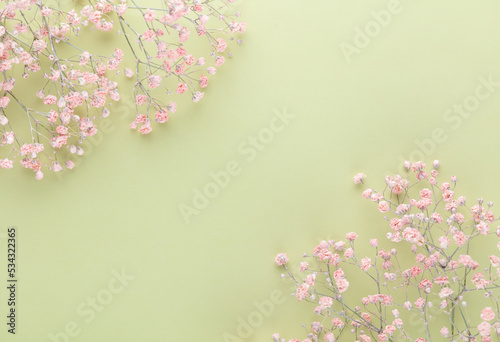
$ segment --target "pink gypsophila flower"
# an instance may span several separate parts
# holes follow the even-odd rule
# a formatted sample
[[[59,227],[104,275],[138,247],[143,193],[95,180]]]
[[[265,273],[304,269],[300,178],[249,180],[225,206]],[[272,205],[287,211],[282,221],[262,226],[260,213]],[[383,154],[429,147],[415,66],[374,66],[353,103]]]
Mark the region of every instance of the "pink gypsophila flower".
[[[289,261],[286,253],[280,253],[275,257],[275,261],[277,265],[285,265]]]

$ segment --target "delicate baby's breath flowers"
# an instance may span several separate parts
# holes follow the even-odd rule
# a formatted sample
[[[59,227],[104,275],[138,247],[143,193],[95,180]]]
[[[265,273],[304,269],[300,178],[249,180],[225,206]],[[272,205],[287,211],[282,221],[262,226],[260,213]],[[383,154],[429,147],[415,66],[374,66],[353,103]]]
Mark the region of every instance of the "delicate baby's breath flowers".
[[[359,246],[363,237],[354,232],[346,233],[344,241],[321,241],[314,249],[308,261],[301,261],[299,267],[294,266],[295,259],[283,258],[284,252],[276,256],[276,263],[285,269],[284,277],[296,284],[297,290],[292,294],[300,301],[312,303],[311,311],[322,318],[317,322],[313,322],[304,341],[335,341],[344,333],[351,333],[356,341],[369,342],[402,341],[429,342],[433,339],[454,341],[491,342],[494,335],[500,335],[499,289],[500,283],[500,256],[491,254],[500,237],[500,228],[492,228],[498,219],[491,210],[494,203],[480,199],[469,208],[464,197],[457,194],[457,177],[443,179],[437,169],[441,164],[437,160],[432,163],[433,169],[428,171],[424,162],[405,162],[406,175],[386,176],[384,191],[379,192],[367,186],[364,173],[354,175],[354,183],[367,187],[362,194],[362,198],[371,200],[387,222],[388,233],[381,231],[379,235],[387,237],[386,246],[374,237],[364,246]],[[357,299],[353,286],[369,292]],[[276,333],[272,339],[281,342],[287,341]],[[487,257],[481,256],[481,249],[487,250]]]
[[[240,12],[232,13],[234,0],[158,0],[157,6],[146,8],[137,0],[104,0],[75,2],[19,0],[4,0],[0,8],[0,71],[3,77],[0,81],[0,168],[11,169],[16,161],[34,172],[36,179],[42,179],[46,169],[56,172],[75,167],[75,158],[85,153],[85,140],[96,135],[99,130],[99,120],[116,112],[114,103],[123,100],[117,85],[121,75],[133,80],[132,95],[125,92],[125,98],[135,98],[135,118],[130,127],[144,135],[153,131],[153,121],[163,125],[178,108],[173,98],[180,94],[195,102],[201,101],[205,94],[201,90],[209,85],[208,75],[213,75],[231,55],[229,43],[242,41],[234,38],[246,30],[246,23],[240,20]],[[108,38],[109,44],[101,49],[101,42],[85,46],[85,42],[100,38],[98,33]],[[34,95],[23,87],[24,78],[40,86]],[[103,56],[98,50],[107,50]]]

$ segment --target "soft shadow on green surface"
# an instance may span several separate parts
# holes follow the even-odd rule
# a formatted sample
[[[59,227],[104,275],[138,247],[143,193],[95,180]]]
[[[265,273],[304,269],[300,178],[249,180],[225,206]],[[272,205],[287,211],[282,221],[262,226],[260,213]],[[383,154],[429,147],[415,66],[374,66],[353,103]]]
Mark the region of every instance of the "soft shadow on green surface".
[[[500,163],[495,157],[500,141],[497,131],[499,126],[500,88],[496,88],[467,119],[445,121],[444,113],[474,94],[480,76],[500,81],[500,47],[493,38],[500,35],[499,5],[492,1],[400,2],[403,10],[348,62],[339,47],[342,42],[352,44],[358,27],[362,28],[373,19],[371,11],[387,8],[388,2],[259,0],[242,2],[241,10],[250,27],[241,47],[234,49],[235,56],[213,79],[202,102],[175,113],[167,125],[144,137],[127,130],[129,120],[114,119],[113,131],[105,135],[80,166],[63,177],[36,182],[30,172],[1,171],[1,229],[15,224],[20,230],[19,269],[19,335],[5,340],[50,341],[48,334],[64,331],[68,322],[75,321],[82,330],[71,341],[158,341],[191,340],[222,341],[225,333],[236,335],[240,316],[244,321],[256,308],[254,302],[269,299],[274,290],[286,293],[283,301],[243,341],[267,341],[276,330],[289,337],[304,336],[300,324],[310,322],[312,308],[299,304],[288,295],[289,286],[279,278],[280,271],[273,263],[274,254],[284,251],[296,258],[323,239],[337,239],[353,229],[367,237],[385,233],[384,222],[371,205],[363,200],[351,177],[357,172],[366,172],[372,182],[382,181],[386,172],[396,172],[398,164],[411,156],[442,160],[441,173],[458,175],[463,195],[500,202],[497,174]],[[179,209],[180,204],[192,205],[194,193],[212,182],[210,173],[223,171],[232,160],[238,162],[241,170],[187,225]],[[104,293],[115,274],[123,269],[133,278],[89,323],[75,311],[91,297]],[[285,107],[294,118],[250,159],[237,148],[270,126],[270,120]],[[439,142],[430,140],[435,129],[442,129]],[[6,291],[0,291],[0,304],[6,301]]]

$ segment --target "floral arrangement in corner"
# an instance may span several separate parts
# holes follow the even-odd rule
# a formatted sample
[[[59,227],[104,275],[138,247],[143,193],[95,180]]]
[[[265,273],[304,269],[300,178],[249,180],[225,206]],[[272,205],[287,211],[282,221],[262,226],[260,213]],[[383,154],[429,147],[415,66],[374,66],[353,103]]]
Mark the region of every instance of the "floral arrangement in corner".
[[[500,228],[490,227],[497,219],[491,209],[493,203],[479,199],[469,207],[465,197],[456,195],[457,177],[440,180],[439,161],[434,161],[432,170],[426,171],[426,163],[405,161],[406,175],[386,176],[384,191],[379,192],[367,186],[364,173],[357,174],[353,181],[366,187],[361,197],[373,202],[387,222],[388,231],[386,237],[391,248],[380,248],[377,238],[367,239],[365,247],[359,245],[358,234],[350,231],[342,241],[323,241],[299,264],[291,266],[286,252],[278,254],[274,260],[285,272],[280,276],[296,284],[296,292],[292,294],[300,302],[313,303],[313,311],[319,318],[309,326],[303,325],[308,335],[302,342],[320,341],[333,342],[341,338],[361,342],[411,341],[422,342],[435,340],[450,341],[490,342],[500,335],[499,289],[500,259],[498,255]],[[271,338],[277,342],[284,342],[285,338],[276,333]],[[298,338],[288,342],[301,342]],[[364,292],[360,297],[355,293]]]
[[[99,128],[99,119],[114,115],[113,102],[121,101],[117,80],[123,76],[134,80],[133,95],[126,94],[125,99],[134,97],[136,109],[131,128],[147,135],[153,130],[152,122],[165,123],[177,107],[171,96],[189,95],[195,103],[204,97],[202,90],[208,85],[208,76],[215,74],[229,56],[228,43],[232,41],[241,42],[236,36],[246,30],[246,22],[239,20],[240,12],[231,13],[234,0],[157,0],[157,7],[144,7],[136,0],[59,1],[53,0],[0,0],[0,72],[3,77],[0,81],[0,168],[11,169],[17,159],[22,167],[33,170],[36,179],[42,179],[46,170],[57,172],[64,168],[71,169],[75,166],[72,155],[84,155],[83,140],[96,134]],[[85,45],[84,41],[95,39],[99,35],[106,35],[111,41],[108,55],[98,54],[103,47],[93,43]],[[22,84],[25,79],[40,86],[36,93],[28,93]],[[128,48],[118,49],[119,42]],[[200,43],[205,52],[200,52]],[[122,67],[128,63],[132,67]]]

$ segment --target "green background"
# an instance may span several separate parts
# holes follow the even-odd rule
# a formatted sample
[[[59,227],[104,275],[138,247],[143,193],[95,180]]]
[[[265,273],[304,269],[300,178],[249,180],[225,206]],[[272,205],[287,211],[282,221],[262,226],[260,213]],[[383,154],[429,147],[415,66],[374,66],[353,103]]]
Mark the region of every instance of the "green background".
[[[140,136],[127,128],[134,114],[123,120],[120,113],[78,167],[62,176],[36,181],[31,173],[20,170],[0,171],[1,253],[5,254],[7,226],[16,225],[19,231],[19,299],[18,336],[7,336],[5,325],[0,332],[2,341],[50,341],[48,334],[63,331],[68,322],[75,321],[82,331],[70,341],[223,341],[225,332],[237,336],[238,316],[245,320],[256,310],[253,302],[269,299],[274,290],[285,293],[284,299],[243,341],[267,341],[277,330],[287,337],[305,337],[300,324],[310,322],[312,306],[298,304],[288,293],[289,285],[279,278],[280,270],[272,263],[276,253],[285,251],[293,260],[312,250],[319,240],[342,238],[346,232],[355,231],[368,237],[385,235],[386,225],[371,203],[363,201],[351,177],[357,172],[366,172],[371,183],[381,186],[386,172],[395,172],[403,159],[442,160],[441,173],[458,175],[461,195],[500,202],[498,168],[500,88],[496,87],[489,98],[480,102],[478,109],[459,123],[446,121],[444,113],[474,94],[480,76],[500,81],[500,3],[493,1],[400,1],[400,14],[392,15],[389,23],[348,61],[342,52],[341,43],[353,44],[357,28],[362,29],[375,18],[371,12],[388,8],[389,1],[252,0],[242,2],[239,7],[249,27],[242,45],[233,49],[234,56],[213,79],[201,103],[180,108],[164,128],[156,128],[150,136]],[[201,189],[211,181],[210,174],[224,169],[229,161],[237,161],[242,169],[198,215],[193,215],[187,225],[178,208],[181,203],[192,205],[193,189]],[[136,277],[88,324],[75,311],[79,305],[108,287],[114,269]],[[295,118],[249,162],[237,147],[269,126],[270,119],[285,108]],[[5,317],[7,291],[0,291],[0,317]],[[440,129],[441,139],[430,143],[434,129]],[[6,270],[6,257],[1,257],[0,270]]]

